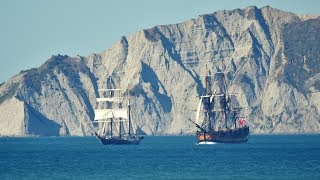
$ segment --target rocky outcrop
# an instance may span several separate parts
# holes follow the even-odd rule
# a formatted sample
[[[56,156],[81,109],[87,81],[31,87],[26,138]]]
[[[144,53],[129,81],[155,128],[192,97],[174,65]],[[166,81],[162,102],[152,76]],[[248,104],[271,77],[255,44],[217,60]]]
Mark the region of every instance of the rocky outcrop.
[[[98,54],[93,54],[86,57],[53,56],[44,64],[38,68],[23,71],[0,86],[0,136],[13,136],[36,135],[43,136],[68,135],[79,136],[92,134],[93,110],[96,106],[95,97],[99,94],[98,89],[107,87],[107,83],[122,88],[125,95],[130,91],[132,99],[133,118],[140,131],[149,134],[187,134],[195,132],[195,126],[186,119],[194,118],[199,96],[204,93],[204,75],[207,70],[213,73],[223,70],[227,76],[227,90],[231,93],[237,93],[239,104],[245,108],[245,115],[253,133],[315,133],[320,131],[319,99],[320,95],[320,64],[319,37],[320,19],[316,16],[300,16],[268,7],[260,8],[250,7],[244,9],[237,9],[229,11],[219,11],[212,14],[201,15],[197,18],[179,24],[163,25],[140,31],[127,37],[123,37],[110,48]]]

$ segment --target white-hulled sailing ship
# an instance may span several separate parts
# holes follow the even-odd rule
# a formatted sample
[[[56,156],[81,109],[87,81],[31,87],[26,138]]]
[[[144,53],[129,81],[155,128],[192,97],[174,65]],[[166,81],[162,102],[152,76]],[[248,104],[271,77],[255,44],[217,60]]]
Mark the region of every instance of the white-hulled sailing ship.
[[[227,94],[226,91],[225,74],[221,72],[214,75],[209,75],[209,74],[205,76],[205,88],[206,92],[205,95],[200,96],[200,100],[198,106],[196,114],[196,119],[194,123],[198,129],[196,134],[199,144],[227,143],[240,143],[248,141],[249,132],[249,128],[246,124],[245,120],[240,117],[239,115],[242,108],[237,108],[232,105],[233,101],[231,101],[231,97],[235,94]],[[219,79],[216,84],[217,88],[213,94],[211,91],[212,79]],[[218,89],[219,93],[216,93]]]
[[[133,133],[131,117],[130,101],[130,97],[128,94],[128,98],[121,97],[121,89],[101,89],[97,91],[102,95],[98,98],[96,98],[98,105],[98,109],[95,109],[94,123],[98,123],[99,130],[95,131],[95,135],[100,141],[103,145],[116,144],[120,145],[123,144],[139,144],[143,137]]]

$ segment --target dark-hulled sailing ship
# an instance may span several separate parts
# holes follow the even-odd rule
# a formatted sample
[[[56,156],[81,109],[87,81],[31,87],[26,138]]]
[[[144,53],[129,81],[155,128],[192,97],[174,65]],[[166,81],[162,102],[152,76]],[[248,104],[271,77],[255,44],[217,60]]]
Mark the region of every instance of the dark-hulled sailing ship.
[[[205,88],[206,92],[205,95],[200,96],[200,99],[196,115],[196,120],[194,123],[198,129],[196,133],[199,144],[230,143],[240,143],[248,141],[249,132],[249,128],[246,124],[246,122],[243,118],[239,116],[242,108],[233,107],[231,98],[235,94],[227,94],[226,92],[225,73],[219,72],[214,75],[209,75],[209,74],[205,76]],[[211,90],[212,84],[212,79],[216,79],[216,89],[213,94]],[[202,124],[200,124],[199,120],[202,120]]]
[[[128,144],[139,144],[144,137],[140,136],[135,133],[132,133],[133,129],[132,128],[131,112],[130,101],[130,97],[128,94],[128,98],[121,97],[121,89],[100,89],[98,94],[102,94],[102,97],[96,98],[98,105],[98,109],[95,109],[95,117],[93,122],[98,124],[99,130],[94,132],[95,136],[99,139],[102,144],[107,145],[115,144],[119,145]],[[125,100],[126,100],[127,98],[127,104]]]

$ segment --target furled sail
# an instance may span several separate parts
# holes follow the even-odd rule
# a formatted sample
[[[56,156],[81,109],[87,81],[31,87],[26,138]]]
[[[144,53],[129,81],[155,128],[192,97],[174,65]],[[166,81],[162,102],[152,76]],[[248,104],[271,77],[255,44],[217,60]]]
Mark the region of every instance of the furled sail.
[[[97,102],[121,102],[125,99],[122,97],[110,97],[106,98],[96,98]]]
[[[123,108],[119,108],[121,109],[96,109],[95,112],[95,116],[94,120],[99,120],[111,118],[123,118],[127,119],[128,118],[127,109]]]
[[[114,91],[121,91],[121,89],[98,89],[99,92],[103,92]]]
[[[114,120],[108,119],[110,120],[96,120],[92,123],[100,123],[113,122],[124,122],[128,120],[126,119],[120,119]]]

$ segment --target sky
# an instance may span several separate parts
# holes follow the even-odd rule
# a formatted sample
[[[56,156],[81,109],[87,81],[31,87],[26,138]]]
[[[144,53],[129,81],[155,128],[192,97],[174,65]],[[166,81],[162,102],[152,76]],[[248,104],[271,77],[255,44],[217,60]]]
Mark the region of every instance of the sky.
[[[253,6],[260,8],[267,5],[285,11],[301,14],[320,14],[320,0],[207,0],[108,0],[0,0],[0,83],[4,82],[20,72],[20,71],[38,67],[53,55],[59,54],[73,56],[79,55],[83,56],[87,56],[92,53],[99,53],[109,48],[123,36],[127,36],[139,31],[158,25],[173,24],[183,22],[203,14],[209,14],[219,10],[228,10]]]

